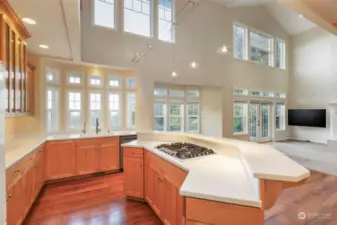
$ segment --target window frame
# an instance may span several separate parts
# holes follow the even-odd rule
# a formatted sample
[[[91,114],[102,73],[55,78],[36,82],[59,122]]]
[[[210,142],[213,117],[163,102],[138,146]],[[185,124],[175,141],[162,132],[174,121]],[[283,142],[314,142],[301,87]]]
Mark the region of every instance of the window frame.
[[[87,92],[87,116],[88,126],[85,127],[91,129],[96,124],[91,124],[91,112],[94,111],[100,111],[100,115],[99,126],[102,130],[105,128],[104,123],[104,106],[105,100],[104,102],[105,97],[104,90],[102,90],[88,89]],[[91,94],[99,94],[101,95],[100,104],[100,110],[92,110],[91,107]]]
[[[164,127],[163,131],[159,131],[162,132],[168,131],[168,112],[169,114],[168,109],[168,100],[166,99],[161,99],[159,98],[154,100],[154,104],[158,103],[162,103],[165,104],[164,115],[162,116],[157,116],[155,112],[155,107],[154,110],[154,121],[157,118],[163,118],[164,123],[163,126]],[[155,129],[155,123],[154,125],[154,131]],[[155,130],[158,131],[160,130]]]
[[[85,77],[83,73],[81,72],[74,71],[72,72],[67,72],[66,75],[66,85],[70,87],[85,87]],[[70,83],[70,77],[72,76],[76,76],[80,77],[80,83]]]
[[[123,87],[124,84],[123,79],[121,76],[108,75],[106,81],[106,88],[110,90],[119,90],[123,89],[124,85]],[[115,86],[111,86],[110,83],[111,80],[117,80],[119,81],[119,85],[117,87]]]
[[[164,121],[164,131],[155,130],[155,124],[153,124],[153,130],[160,132],[181,132],[200,133],[201,131],[201,89],[196,87],[173,86],[169,87],[161,86],[159,85],[154,88],[153,92],[154,98],[154,102],[153,107],[156,102],[166,102],[166,111]],[[170,121],[171,115],[170,111],[171,107],[171,103],[183,103],[183,111],[181,116],[182,126],[182,130],[178,131],[170,131]],[[188,130],[188,117],[198,117],[198,131]],[[192,103],[198,104],[198,116],[188,116],[188,104]],[[170,95],[171,90],[172,91],[180,90],[184,92],[184,96],[174,96]],[[188,96],[188,91],[198,91],[198,96]],[[163,91],[163,94],[155,94],[156,90],[160,90]],[[156,117],[155,111],[154,112],[153,122]],[[152,109],[155,110],[155,108]]]
[[[46,133],[50,134],[60,132],[60,109],[59,105],[60,99],[60,88],[55,86],[47,86],[45,90],[46,92],[45,101],[46,105],[45,110],[46,110],[45,117],[45,127]],[[52,110],[48,109],[48,91],[57,92],[57,99],[52,100]],[[51,110],[52,115],[55,114],[55,120],[53,119],[52,121],[51,128],[49,131],[48,126],[48,112],[50,112]],[[52,97],[56,98],[55,96]]]
[[[274,40],[274,44],[275,42],[274,47],[275,45],[274,50],[275,48],[274,52],[275,58],[274,56],[275,60],[274,65],[275,65],[274,67],[278,69],[285,70],[287,69],[287,46],[286,41],[280,38],[275,37]],[[281,67],[276,67],[276,62],[277,58],[276,56],[277,42],[282,42],[284,45],[283,51],[284,51],[282,56],[281,59]]]
[[[124,106],[125,112],[125,128],[128,129],[135,129],[137,121],[136,123],[136,119],[137,103],[137,99],[136,92],[134,91],[126,91],[125,94],[125,108]],[[135,123],[134,125],[127,123],[129,122],[128,119],[129,114],[128,103],[128,96],[130,95],[134,95],[135,97],[135,104],[134,108],[135,112]],[[132,113],[131,114],[132,116]]]
[[[248,61],[252,62],[253,63],[270,67],[275,68],[275,37],[259,30],[252,28],[248,28],[248,37],[249,41],[248,52],[249,52],[248,57],[249,55]],[[251,51],[251,33],[254,33],[264,37],[269,38],[269,43],[271,50],[270,48],[269,57],[269,61],[268,65],[266,64],[265,64],[251,60]]]
[[[81,131],[81,130],[80,126],[78,129],[69,127],[70,121],[70,115],[71,111],[76,111],[80,112],[80,123],[83,124],[86,120],[85,121],[84,108],[84,90],[80,89],[66,89],[66,108],[65,106],[66,112],[66,128],[65,126],[66,131]],[[81,95],[81,105],[80,103],[81,109],[77,110],[70,110],[69,103],[69,93],[80,93]]]
[[[118,15],[118,8],[120,3],[118,2],[119,1],[113,0],[114,2],[113,7],[114,5],[114,26],[113,28],[101,25],[95,23],[95,16],[96,6],[95,2],[96,0],[92,0],[92,16],[91,20],[92,22],[92,26],[101,28],[111,30],[109,31],[113,31],[117,30],[117,26],[118,22],[116,18],[118,18],[119,17],[115,15]],[[106,4],[105,0],[97,0],[99,1],[105,2]],[[111,3],[106,3],[109,4]]]
[[[285,102],[276,102],[275,105],[275,130],[278,131],[286,131],[286,106]],[[280,114],[281,113],[282,114],[278,116],[277,113],[277,107],[278,105],[282,105],[283,107],[283,115],[281,110]],[[280,117],[280,121],[281,125],[279,129],[277,126],[277,117]]]
[[[149,34],[148,36],[130,31],[126,31],[126,27],[125,24],[126,18],[125,20],[126,15],[125,10],[133,11],[135,13],[140,13],[145,15],[146,14],[142,13],[142,2],[143,4],[144,0],[137,0],[141,2],[141,12],[139,12],[133,9],[126,8],[125,5],[125,0],[123,0],[122,3],[122,7],[121,7],[123,12],[122,12],[123,28],[123,32],[129,34],[129,35],[133,35],[145,38],[153,38],[154,36],[154,14],[154,0],[147,0],[150,1],[149,8],[150,6],[149,13],[149,28],[150,26]],[[133,5],[133,1],[135,0],[131,0]]]
[[[122,129],[123,125],[123,117],[122,112],[124,111],[123,108],[123,104],[122,104],[124,101],[123,95],[121,91],[117,91],[109,90],[107,93],[107,97],[106,101],[107,109],[106,108],[107,114],[107,128],[110,130],[117,130]],[[110,109],[110,95],[112,94],[117,94],[119,97],[119,108],[118,110],[114,109]],[[112,127],[111,124],[110,116],[111,112],[116,112],[118,113],[120,118],[119,124],[120,125],[116,127]]]
[[[156,10],[157,8],[157,16],[156,20],[158,29],[157,35],[157,39],[165,43],[173,43],[173,45],[176,41],[175,23],[175,11],[176,1],[172,0],[172,8],[171,17],[171,21],[168,21],[164,19],[160,19],[159,14],[159,0],[155,3],[157,3]],[[159,21],[162,20],[163,20],[167,22],[170,22],[172,27],[172,32],[171,39],[170,41],[161,39],[160,37],[160,33],[161,31],[159,27]],[[164,10],[164,14],[165,16],[165,12]]]
[[[87,76],[87,87],[90,88],[103,88],[104,84],[105,80],[104,82],[104,77],[100,75],[92,74],[91,74]],[[100,79],[100,84],[98,85],[91,84],[91,79],[98,79],[96,78]]]
[[[233,134],[234,136],[243,135],[249,135],[249,126],[248,128],[249,122],[249,102],[247,101],[240,101],[237,100],[233,101],[233,129],[232,127]],[[246,108],[245,111],[247,111],[242,113],[247,115],[243,115],[239,117],[241,118],[245,118],[245,120],[243,126],[243,131],[237,132],[235,132],[234,121],[236,117],[235,114],[235,104],[244,104]]]
[[[243,61],[248,61],[248,60],[250,56],[250,51],[248,50],[250,43],[249,43],[250,41],[248,35],[249,37],[249,28],[245,25],[234,20],[232,29],[233,35],[232,33],[233,43],[233,56],[232,54],[233,59],[235,59]],[[245,32],[244,33],[244,53],[243,58],[236,58],[235,55],[235,36],[234,27],[237,26],[243,28]]]

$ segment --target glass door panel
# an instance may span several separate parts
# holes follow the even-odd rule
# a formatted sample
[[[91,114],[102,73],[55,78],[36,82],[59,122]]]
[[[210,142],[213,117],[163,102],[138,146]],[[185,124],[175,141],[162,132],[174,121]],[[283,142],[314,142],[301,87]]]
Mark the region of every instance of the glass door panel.
[[[259,108],[260,104],[258,103],[251,103],[250,106],[250,139],[252,140],[256,140],[258,138],[259,128],[258,122],[259,120]]]
[[[263,139],[269,138],[270,136],[270,104],[262,103],[261,106],[261,129],[262,135],[261,135]]]

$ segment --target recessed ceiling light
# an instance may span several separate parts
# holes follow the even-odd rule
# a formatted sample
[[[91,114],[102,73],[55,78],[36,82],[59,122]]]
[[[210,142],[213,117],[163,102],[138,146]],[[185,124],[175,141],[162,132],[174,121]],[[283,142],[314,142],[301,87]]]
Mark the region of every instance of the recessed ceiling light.
[[[177,77],[177,73],[176,72],[172,72],[172,77]]]
[[[36,21],[30,18],[22,18],[22,21],[26,23],[31,25],[35,25],[36,23]]]
[[[192,61],[190,65],[191,68],[196,68],[197,67],[197,63],[194,61]]]
[[[49,49],[49,46],[48,45],[44,45],[42,44],[38,46],[41,48],[48,49]]]
[[[301,13],[299,16],[300,18],[304,18],[304,17]]]

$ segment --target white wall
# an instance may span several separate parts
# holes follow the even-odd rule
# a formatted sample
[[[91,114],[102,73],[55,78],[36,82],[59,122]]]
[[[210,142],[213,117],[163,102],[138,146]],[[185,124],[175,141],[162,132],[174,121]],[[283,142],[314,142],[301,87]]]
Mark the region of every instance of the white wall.
[[[223,113],[222,95],[223,97],[222,89],[220,88],[216,88],[204,87],[203,89],[202,87],[201,104],[201,133],[207,136],[222,137],[223,133],[223,125],[222,121]]]
[[[224,44],[232,46],[233,42],[232,27],[234,20],[283,39],[289,44],[289,38],[279,25],[268,13],[264,7],[228,8],[203,0],[193,16],[187,12],[191,10],[191,5],[181,16],[176,29],[176,59],[174,64],[172,54],[174,45],[161,42],[153,38],[146,38],[122,32],[120,26],[116,31],[93,26],[92,21],[91,0],[82,0],[82,60],[90,63],[104,64],[137,69],[140,75],[138,84],[137,107],[137,129],[153,129],[153,92],[154,82],[160,82],[187,85],[216,86],[223,88],[223,136],[232,137],[232,110],[233,106],[232,93],[233,86],[272,91],[287,92],[288,88],[288,70],[282,70],[233,59],[231,53],[224,57],[216,52],[218,48]],[[146,55],[139,64],[130,62],[135,52],[144,51],[149,43],[153,45],[153,50]],[[194,59],[200,64],[197,69],[193,70],[187,65]],[[173,81],[171,77],[172,70],[177,71],[179,78]],[[176,4],[176,12],[186,1],[179,0]],[[195,19],[197,24],[197,31],[192,30]],[[195,35],[195,47],[191,44]],[[120,17],[117,25],[121,24]]]
[[[4,119],[5,105],[4,100],[5,92],[4,75],[2,71],[2,64],[0,64],[0,185],[0,225],[1,225],[5,224],[6,206],[6,192],[5,187],[6,189],[5,174],[5,129],[4,131],[5,123]]]
[[[337,67],[333,59],[336,59],[337,53],[337,42],[336,38],[326,31],[320,28],[316,28],[293,38],[292,43],[292,70],[290,80],[290,94],[289,96],[290,108],[327,108],[327,128],[293,127],[289,127],[291,138],[316,142],[326,143],[329,137],[329,115],[328,103],[333,102],[337,102]]]

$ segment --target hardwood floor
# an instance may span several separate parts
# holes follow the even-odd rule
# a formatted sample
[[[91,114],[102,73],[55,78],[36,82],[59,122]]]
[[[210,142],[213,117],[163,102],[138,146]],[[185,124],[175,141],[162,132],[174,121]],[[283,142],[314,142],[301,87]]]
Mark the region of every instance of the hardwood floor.
[[[113,225],[134,225],[138,224],[151,225],[162,225],[161,221],[147,204],[136,201],[131,201],[126,199],[123,193],[123,173],[113,174],[104,176],[74,181],[70,181],[65,183],[52,185],[45,187],[38,200],[25,221],[23,225]]]
[[[265,212],[265,225],[337,225],[337,177],[317,172],[311,172],[310,178],[301,186],[285,190],[278,199],[273,208]],[[301,221],[298,217],[298,212],[302,212],[306,213],[306,218]],[[319,215],[315,215],[316,212]]]
[[[119,173],[98,177],[47,186],[40,195],[41,196],[32,209],[24,224],[29,225],[132,225],[157,225],[162,224],[158,217],[154,213],[147,204],[134,201],[126,200],[123,194],[123,174]],[[312,175],[304,185],[286,190],[282,194],[273,208],[265,212],[265,225],[337,225],[337,177],[316,172],[312,172]],[[312,213],[327,213],[328,218],[307,218],[301,221],[298,217],[299,212],[311,213],[311,216],[316,216]]]

